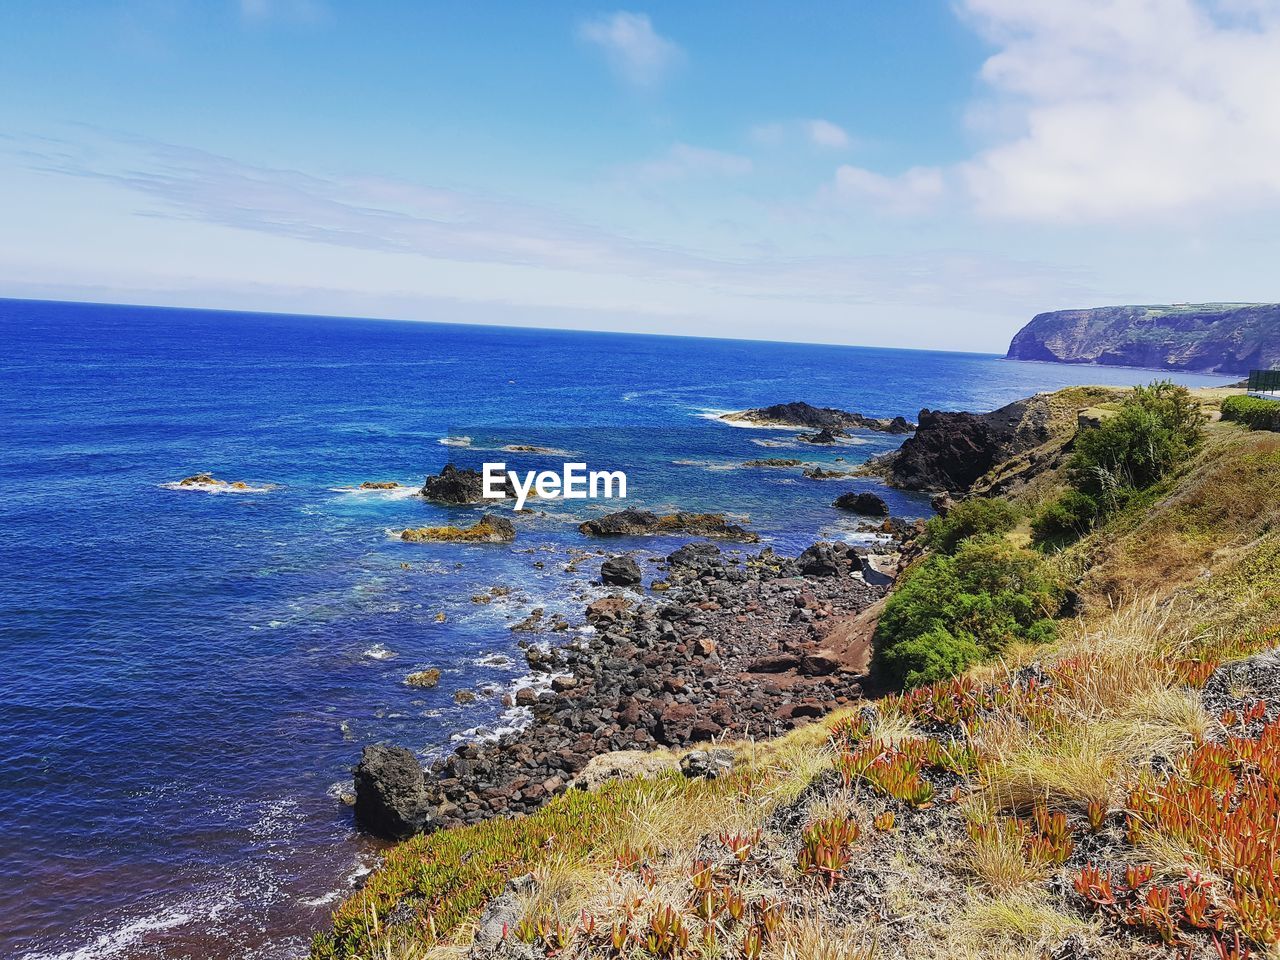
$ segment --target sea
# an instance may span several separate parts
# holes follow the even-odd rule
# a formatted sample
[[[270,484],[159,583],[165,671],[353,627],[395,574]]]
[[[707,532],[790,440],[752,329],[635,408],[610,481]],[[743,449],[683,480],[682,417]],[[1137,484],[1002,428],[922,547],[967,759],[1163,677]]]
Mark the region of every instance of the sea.
[[[834,448],[799,443],[795,430],[730,427],[719,413],[795,400],[882,416],[916,417],[921,407],[986,411],[1031,393],[1077,383],[1136,384],[1158,375],[1142,370],[1009,362],[990,355],[0,299],[0,812],[0,958],[296,958],[379,856],[379,845],[356,834],[344,794],[363,745],[383,741],[407,745],[427,760],[466,737],[493,736],[528,719],[505,703],[530,679],[513,625],[538,606],[580,624],[583,605],[600,594],[598,550],[633,551],[645,563],[678,547],[680,538],[592,541],[576,529],[582,520],[624,507],[722,512],[751,526],[774,551],[794,554],[819,537],[871,544],[876,536],[830,506],[848,488],[879,492],[899,517],[927,516],[928,500],[862,479],[810,480],[798,470],[743,467],[744,461],[783,456],[845,471],[900,444],[902,437],[862,431]],[[559,471],[566,460],[628,475],[627,500],[531,500],[510,546],[402,543],[400,528],[475,522],[482,508],[434,506],[412,493],[445,463]],[[443,671],[434,689],[406,686],[405,675],[429,667]],[[178,486],[198,471],[244,487]],[[1222,384],[1223,378],[1177,375],[1185,384]],[[401,483],[388,491],[360,490],[364,481]]]

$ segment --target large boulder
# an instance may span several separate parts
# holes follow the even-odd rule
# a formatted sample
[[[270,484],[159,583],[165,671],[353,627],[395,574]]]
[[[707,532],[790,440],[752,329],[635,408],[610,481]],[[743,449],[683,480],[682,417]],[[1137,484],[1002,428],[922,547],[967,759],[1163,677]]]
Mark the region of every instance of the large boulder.
[[[889,509],[884,499],[874,493],[849,491],[842,494],[835,500],[833,505],[838,508],[848,510],[861,515],[885,517],[889,515]]]
[[[420,491],[420,496],[435,502],[456,505],[463,505],[483,502],[483,476],[480,472],[465,468],[459,468],[449,462],[438,475],[427,476]],[[506,497],[514,496],[514,491],[508,477],[501,486]]]
[[[402,839],[430,830],[434,826],[433,810],[426,787],[422,766],[414,754],[406,748],[382,744],[366,746],[354,774],[355,796],[355,817],[360,828],[374,835],[388,839]]]
[[[633,586],[641,583],[642,579],[641,568],[635,560],[628,556],[616,556],[606,559],[601,565],[601,579],[604,584],[612,586]]]
[[[819,541],[807,548],[797,559],[797,566],[803,575],[813,577],[826,577],[846,575],[861,570],[863,565],[861,557],[847,544]]]

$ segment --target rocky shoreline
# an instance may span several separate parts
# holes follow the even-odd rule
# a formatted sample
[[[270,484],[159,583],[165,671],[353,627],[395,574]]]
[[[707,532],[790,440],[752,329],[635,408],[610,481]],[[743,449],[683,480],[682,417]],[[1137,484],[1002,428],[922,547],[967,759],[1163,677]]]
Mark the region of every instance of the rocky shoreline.
[[[585,630],[559,646],[524,640],[529,666],[544,682],[520,689],[512,703],[531,712],[529,725],[497,740],[464,743],[423,771],[410,751],[381,745],[366,747],[355,777],[357,821],[366,830],[393,838],[509,815],[528,813],[585,779],[599,779],[602,769],[628,770],[626,762],[602,765],[599,759],[662,747],[685,747],[722,738],[769,737],[825,715],[831,708],[859,700],[868,671],[870,644],[863,611],[884,597],[889,579],[866,556],[844,544],[817,542],[793,560],[765,551],[725,553],[713,543],[690,543],[656,564],[655,596],[623,588],[587,606]],[[608,558],[601,567],[605,582],[635,582],[637,571],[631,558]],[[894,566],[890,556],[880,566]]]

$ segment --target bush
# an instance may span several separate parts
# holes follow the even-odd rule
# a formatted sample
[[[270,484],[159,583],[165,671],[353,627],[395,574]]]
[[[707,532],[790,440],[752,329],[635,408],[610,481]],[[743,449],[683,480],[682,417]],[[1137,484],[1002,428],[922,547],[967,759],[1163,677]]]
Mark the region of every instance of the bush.
[[[969,538],[979,536],[1000,535],[1012,529],[1017,523],[1018,513],[1015,507],[1006,500],[975,497],[960,502],[952,507],[945,516],[934,517],[926,523],[923,541],[925,545],[948,554],[953,554],[961,542]]]
[[[1101,506],[1095,498],[1078,490],[1069,490],[1057,499],[1046,505],[1037,513],[1032,522],[1032,538],[1037,543],[1062,543],[1076,540],[1091,529],[1101,514]]]
[[[1280,401],[1276,401],[1248,396],[1232,396],[1225,399],[1221,405],[1222,420],[1241,423],[1255,430],[1280,431]]]
[[[1146,387],[1137,387],[1121,404],[1116,414],[1096,428],[1083,431],[1075,441],[1075,453],[1071,462],[1071,474],[1076,488],[1106,503],[1121,488],[1148,488],[1185,460],[1203,440],[1204,417],[1199,404],[1186,388],[1167,381],[1156,381]]]
[[[1053,619],[1062,605],[1065,587],[1061,579],[1040,555],[991,537],[966,539],[952,556],[937,553],[905,577],[888,599],[875,634],[877,669],[892,683],[916,685],[949,677],[1017,642],[1039,643],[1054,638],[1056,629]]]

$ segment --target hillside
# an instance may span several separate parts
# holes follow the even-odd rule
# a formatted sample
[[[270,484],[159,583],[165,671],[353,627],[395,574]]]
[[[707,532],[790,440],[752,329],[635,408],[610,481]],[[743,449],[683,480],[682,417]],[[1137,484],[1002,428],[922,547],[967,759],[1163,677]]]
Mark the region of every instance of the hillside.
[[[1039,313],[1013,337],[1006,359],[1141,367],[1245,376],[1251,369],[1269,369],[1280,363],[1280,304],[1182,304],[1161,306],[1118,306]]]
[[[1191,452],[1072,538],[1031,548],[1046,510],[1078,484],[1060,447],[1088,445],[1054,430],[1045,441],[1056,452],[1011,492],[967,501],[931,525],[890,602],[909,594],[927,567],[1018,554],[1071,588],[1071,612],[1055,611],[1054,636],[1004,642],[997,656],[952,679],[845,708],[776,739],[721,742],[718,777],[703,751],[653,751],[635,779],[615,778],[564,793],[529,817],[495,820],[411,839],[336,913],[334,931],[315,940],[315,960],[568,957],[721,958],[1128,960],[1184,957],[1225,960],[1280,956],[1280,837],[1280,658],[1271,650],[1280,645],[1280,436],[1214,418]],[[1125,396],[1077,422],[1083,431],[1124,413]],[[1068,411],[1083,398],[1045,394],[1044,408]],[[1199,394],[1210,415],[1227,390]],[[981,619],[997,608],[963,600]],[[1020,587],[1008,580],[997,588],[1012,597]]]

